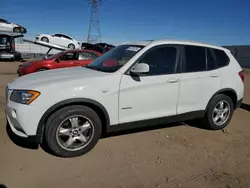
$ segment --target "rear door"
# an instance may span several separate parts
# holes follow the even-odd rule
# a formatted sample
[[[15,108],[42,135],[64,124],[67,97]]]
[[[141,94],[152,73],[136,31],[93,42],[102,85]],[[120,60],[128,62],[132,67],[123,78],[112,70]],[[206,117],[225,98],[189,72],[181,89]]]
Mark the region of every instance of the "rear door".
[[[79,66],[85,66],[92,62],[94,60],[98,57],[99,57],[98,55],[92,52],[79,52],[78,55],[79,53],[78,57],[77,64],[79,64]]]
[[[51,36],[52,40],[51,44],[52,43],[56,45],[63,46],[65,46],[64,43],[65,43],[61,34],[54,34],[52,38]]]
[[[205,110],[206,107],[211,97],[219,90],[220,90],[222,81],[220,72],[218,71],[216,63],[212,52],[210,48],[201,47],[199,46],[186,45],[182,47],[183,56],[183,60],[181,78],[180,91],[178,104],[177,111],[178,114],[195,111]]]

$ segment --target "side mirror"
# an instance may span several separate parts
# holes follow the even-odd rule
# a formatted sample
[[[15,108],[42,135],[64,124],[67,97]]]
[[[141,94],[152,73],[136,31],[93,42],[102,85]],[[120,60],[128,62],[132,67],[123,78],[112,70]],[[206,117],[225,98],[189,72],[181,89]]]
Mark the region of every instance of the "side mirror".
[[[56,61],[55,62],[59,63],[60,59],[58,58],[54,60]]]
[[[133,75],[139,76],[139,75],[148,73],[149,71],[149,65],[145,63],[140,63],[136,64],[133,68],[134,69],[131,69],[130,73]]]

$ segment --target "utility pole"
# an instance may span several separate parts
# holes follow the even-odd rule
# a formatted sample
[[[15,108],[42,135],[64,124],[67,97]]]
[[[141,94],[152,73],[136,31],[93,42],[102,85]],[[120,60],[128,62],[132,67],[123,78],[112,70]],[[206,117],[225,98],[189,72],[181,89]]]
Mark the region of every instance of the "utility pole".
[[[98,43],[102,42],[101,41],[100,23],[99,21],[98,12],[99,7],[102,2],[102,0],[88,0],[91,7],[91,13],[89,27],[87,42],[91,44]]]

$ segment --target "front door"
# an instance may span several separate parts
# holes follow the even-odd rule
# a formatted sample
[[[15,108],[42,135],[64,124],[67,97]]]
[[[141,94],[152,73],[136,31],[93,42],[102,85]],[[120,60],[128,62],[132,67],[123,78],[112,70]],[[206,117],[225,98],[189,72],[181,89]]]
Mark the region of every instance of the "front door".
[[[79,64],[77,62],[77,52],[69,52],[65,53],[61,56],[58,59],[57,57],[57,61],[53,62],[56,64],[52,67],[57,68],[61,68],[70,67],[79,66]]]
[[[157,118],[169,116],[176,115],[177,111],[176,111],[178,99],[179,92],[180,78],[180,74],[178,73],[179,57],[179,51],[178,47],[167,45],[162,46],[154,47],[148,51],[138,59],[137,63],[147,63],[150,68],[149,74],[142,76],[134,77],[129,74],[124,74],[121,81],[120,85],[119,102],[119,123],[124,123]]]

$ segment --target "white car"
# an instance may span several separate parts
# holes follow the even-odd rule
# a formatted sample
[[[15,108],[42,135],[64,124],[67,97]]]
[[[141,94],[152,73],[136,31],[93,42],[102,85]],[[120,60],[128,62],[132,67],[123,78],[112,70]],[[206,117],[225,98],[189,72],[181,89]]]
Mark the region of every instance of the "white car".
[[[52,152],[59,156],[68,157],[83,155],[92,149],[98,141],[102,133],[144,126],[194,119],[201,119],[206,127],[213,130],[218,130],[227,126],[230,121],[234,111],[242,102],[244,90],[244,75],[241,67],[228,49],[211,45],[192,42],[163,40],[158,41],[145,41],[122,44],[109,51],[85,67],[67,68],[35,73],[20,77],[8,84],[6,91],[7,101],[6,116],[11,129],[18,136],[30,139],[34,138],[39,143],[44,141]]]
[[[11,23],[4,19],[0,18],[0,31],[8,32],[21,33],[27,33],[26,27],[25,29],[24,27],[20,25],[15,23]]]
[[[40,41],[56,45],[66,47],[70,49],[73,49],[80,48],[80,42],[76,41],[76,40],[69,36],[64,34],[57,33],[55,34],[51,34],[53,35],[47,34],[38,34],[36,37],[36,41]]]

